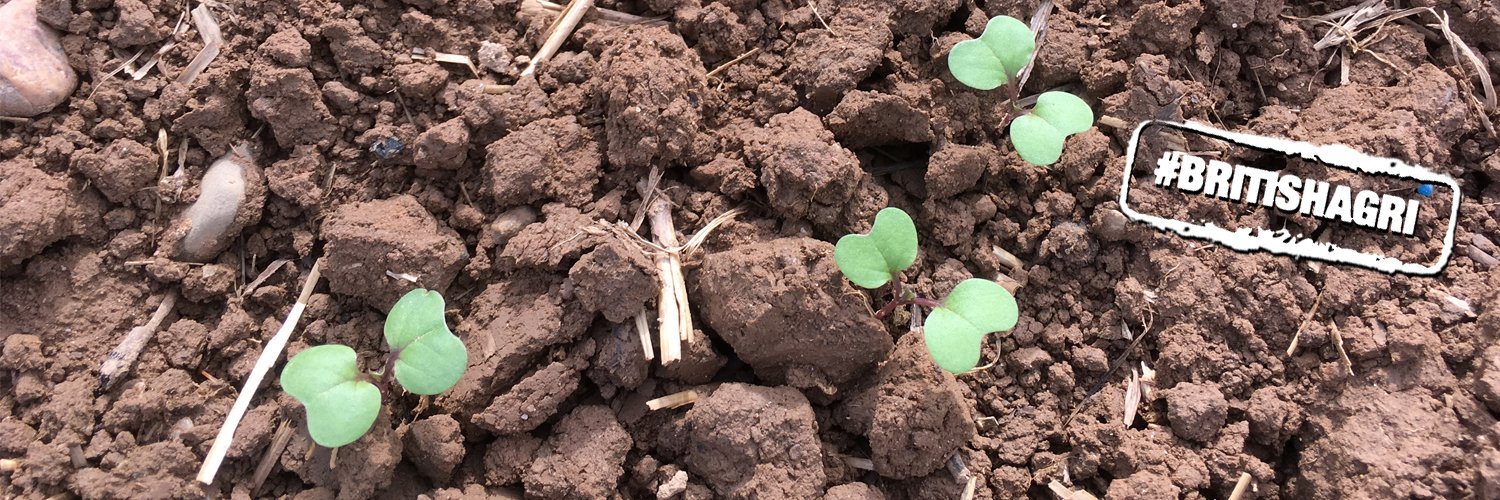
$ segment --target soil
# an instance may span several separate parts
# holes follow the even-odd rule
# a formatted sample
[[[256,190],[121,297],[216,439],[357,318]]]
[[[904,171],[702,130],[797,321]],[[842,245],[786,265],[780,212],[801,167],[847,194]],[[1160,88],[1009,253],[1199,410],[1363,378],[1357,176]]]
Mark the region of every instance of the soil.
[[[178,1],[41,0],[39,18],[56,29],[80,84],[63,106],[25,121],[0,121],[0,481],[0,497],[116,498],[408,498],[957,498],[973,477],[976,498],[1051,498],[1049,482],[1116,498],[1225,498],[1248,473],[1247,498],[1500,498],[1500,273],[1500,156],[1481,84],[1424,13],[1415,24],[1392,22],[1347,57],[1313,46],[1329,28],[1308,18],[1356,4],[1348,0],[1293,6],[1279,0],[1059,0],[1023,96],[1061,87],[1084,98],[1105,121],[1069,139],[1061,161],[1045,169],[1023,163],[1006,140],[1003,97],[962,87],[947,74],[945,52],[1000,14],[1029,20],[1037,0],[598,0],[597,6],[661,19],[649,25],[618,26],[587,20],[534,76],[517,76],[553,21],[513,0],[267,2],[212,4],[226,43],[218,57],[191,83],[177,78],[204,43]],[[1146,119],[1193,120],[1224,129],[1349,147],[1422,165],[1459,180],[1461,197],[1452,262],[1436,277],[1409,276],[1207,245],[1128,221],[1117,203],[1130,133]],[[468,347],[470,366],[455,388],[433,398],[391,394],[371,433],[336,452],[310,449],[301,407],[271,379],[260,390],[212,487],[192,480],[262,346],[280,327],[317,258],[326,281],[316,287],[287,353],[335,341],[378,361],[383,312],[409,288],[443,291],[452,328]],[[1019,325],[985,341],[983,370],[955,377],[932,366],[906,311],[875,320],[889,292],[857,290],[841,278],[831,254],[840,235],[864,231],[883,206],[903,207],[919,226],[920,258],[904,275],[911,291],[935,299],[971,276],[1018,285]],[[685,266],[695,330],[675,367],[642,358],[637,314],[655,329],[658,272],[639,241],[607,226],[635,221],[652,166],[683,240],[730,208],[747,210],[706,237]],[[173,249],[209,165],[235,150],[248,157],[247,200],[218,251],[186,263]],[[1480,2],[1421,0],[1441,12],[1495,78],[1500,74],[1500,8]],[[1316,221],[1145,191],[1131,203],[1154,213],[1316,231]],[[1445,194],[1410,239],[1333,227],[1322,240],[1421,260],[1437,255]],[[99,363],[175,289],[182,297],[120,383],[100,391]],[[295,431],[262,485],[252,481],[282,422]],[[1122,421],[1130,373],[1151,373],[1136,419]],[[115,69],[140,50],[139,64],[169,41],[159,63],[137,80]],[[685,407],[648,411],[646,401],[692,389],[699,399]],[[474,57],[479,68],[412,58],[413,49]]]

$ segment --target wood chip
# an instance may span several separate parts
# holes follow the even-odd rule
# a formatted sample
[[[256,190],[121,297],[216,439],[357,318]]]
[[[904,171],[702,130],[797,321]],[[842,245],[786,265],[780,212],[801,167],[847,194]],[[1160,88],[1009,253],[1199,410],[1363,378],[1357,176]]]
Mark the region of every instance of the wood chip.
[[[671,409],[683,406],[695,402],[699,396],[696,390],[687,390],[647,401],[646,405],[649,410],[653,411],[665,409]]]
[[[1250,486],[1251,482],[1252,476],[1246,472],[1242,472],[1239,477],[1235,486],[1227,500],[1237,500],[1241,499]]]
[[[204,46],[192,60],[177,80],[180,83],[189,84],[200,75],[219,54],[223,44],[222,34],[218,23],[214,18],[212,13],[205,4],[201,4],[192,10],[192,18],[196,28],[204,42]]]
[[[842,460],[848,465],[853,468],[863,470],[873,471],[874,469],[873,461],[867,458],[848,456],[841,456]]]

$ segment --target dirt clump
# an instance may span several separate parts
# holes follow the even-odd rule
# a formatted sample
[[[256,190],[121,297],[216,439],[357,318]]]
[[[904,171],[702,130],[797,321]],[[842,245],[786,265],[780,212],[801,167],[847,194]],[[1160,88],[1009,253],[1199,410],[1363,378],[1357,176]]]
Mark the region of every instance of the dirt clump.
[[[705,88],[706,72],[696,53],[688,48],[681,37],[662,27],[632,28],[626,27],[608,37],[598,63],[600,77],[593,81],[601,87],[595,91],[605,111],[605,131],[609,164],[618,168],[629,168],[678,163],[693,157],[702,121],[699,90]]]
[[[435,218],[412,196],[404,195],[390,199],[345,205],[330,215],[323,223],[323,235],[327,241],[325,275],[331,292],[363,298],[376,307],[386,311],[406,291],[419,286],[443,292],[455,277],[467,256],[463,243],[452,230],[440,226]],[[389,277],[386,272],[415,276],[419,282],[415,283]]]
[[[616,495],[616,487],[624,471],[625,456],[633,441],[608,407],[586,404],[577,408],[557,423],[550,438],[538,449],[533,463],[523,479],[528,495],[546,498],[587,499],[607,498]]]
[[[111,469],[88,468],[79,471],[70,482],[84,498],[186,498],[199,495],[199,488],[191,479],[201,460],[186,446],[174,440],[143,445],[129,449],[126,456]]]
[[[416,167],[420,169],[443,170],[457,170],[463,167],[467,159],[470,135],[467,126],[461,118],[454,118],[429,129],[418,136],[416,140],[413,161]]]
[[[581,126],[573,117],[538,120],[528,124],[489,145],[483,170],[489,194],[497,204],[504,206],[527,204],[543,200],[558,200],[573,206],[580,206],[592,199],[593,189],[599,178],[602,157],[599,144],[592,130]]]
[[[928,199],[938,199],[951,197],[969,190],[975,186],[986,171],[996,167],[1004,159],[993,146],[969,146],[949,143],[935,151],[929,160],[925,181]]]
[[[117,10],[118,14],[113,30],[109,33],[109,39],[112,44],[121,48],[138,46],[158,42],[171,34],[169,23],[164,20],[158,20],[147,5],[140,0],[117,0],[113,3]]]
[[[833,259],[833,245],[808,238],[788,238],[741,246],[706,256],[700,271],[692,276],[705,320],[762,379],[801,388],[815,388],[832,395],[838,387],[868,373],[892,348],[891,339],[857,294],[846,293],[846,287]]]
[[[304,460],[304,452],[315,444],[305,432],[297,432],[281,456],[282,467],[293,472],[304,481],[313,485],[336,488],[339,500],[359,500],[369,498],[392,483],[397,465],[402,461],[403,441],[392,427],[389,408],[384,407],[369,432],[353,443],[339,448],[336,468],[330,468],[330,450],[324,449],[315,452],[309,460]]]
[[[1206,442],[1219,432],[1227,418],[1227,402],[1224,396],[1216,386],[1205,384],[1181,383],[1162,392],[1163,398],[1167,401],[1168,415],[1174,434],[1193,441]]]
[[[1112,481],[1106,493],[1106,497],[1113,499],[1145,500],[1167,498],[1179,498],[1181,494],[1181,488],[1177,487],[1170,479],[1151,472],[1139,472]]]
[[[49,175],[29,165],[23,160],[0,161],[0,273],[41,252],[50,245],[66,238],[83,234],[89,225],[95,224],[98,216],[98,201],[92,202],[70,187],[67,180]]]
[[[901,96],[874,92],[856,90],[847,94],[824,120],[841,145],[854,149],[893,144],[931,142],[934,138],[928,116]]]
[[[436,482],[446,483],[455,467],[462,462],[466,452],[459,423],[450,416],[438,414],[415,422],[406,430],[403,449],[406,455],[421,473]]]
[[[268,124],[272,135],[280,146],[288,149],[304,144],[326,146],[339,136],[337,123],[324,101],[313,74],[308,68],[285,67],[269,60],[260,60],[252,65],[250,84],[246,96],[251,116]],[[266,53],[275,54],[275,47],[266,47]]]
[[[787,81],[798,87],[809,109],[819,113],[826,113],[861,82],[874,72],[881,62],[884,48],[890,45],[893,35],[887,25],[885,16],[864,8],[854,7],[841,9],[829,23],[829,29],[810,29],[799,33],[787,59],[792,62],[788,69]]]
[[[587,310],[600,313],[609,321],[619,323],[630,321],[643,310],[648,302],[656,297],[658,290],[654,266],[637,247],[612,237],[578,260],[567,274],[576,286],[575,293],[578,299]]]
[[[578,389],[581,377],[577,367],[564,362],[554,362],[519,382],[507,392],[494,398],[489,407],[474,416],[472,420],[479,427],[499,435],[506,435],[531,431],[540,426],[558,412],[560,405]]]
[[[911,479],[925,476],[942,467],[975,433],[974,423],[956,380],[951,374],[936,368],[927,352],[920,329],[901,337],[891,355],[880,367],[871,384],[848,399],[838,410],[840,425],[854,432],[868,436],[875,470],[881,476],[896,479]]]
[[[1333,497],[1358,492],[1385,497],[1425,496],[1447,498],[1467,497],[1475,494],[1472,473],[1479,458],[1463,442],[1461,426],[1454,412],[1430,397],[1409,392],[1390,392],[1378,387],[1350,387],[1336,399],[1337,410],[1310,414],[1307,424],[1312,427],[1313,437],[1306,445],[1289,489],[1291,496],[1315,498]]]
[[[749,164],[760,171],[760,179],[772,208],[792,219],[804,219],[831,232],[844,231],[872,218],[875,212],[884,207],[886,195],[861,168],[857,156],[834,141],[833,134],[824,127],[817,116],[805,110],[798,109],[791,112],[773,117],[766,128],[752,130],[745,139],[745,154]]]
[[[160,167],[158,156],[153,150],[133,140],[122,138],[112,142],[100,152],[81,155],[71,164],[92,181],[92,185],[100,190],[109,201],[118,204],[131,204],[144,207],[152,197],[143,190],[155,183]]]
[[[492,283],[470,303],[471,314],[457,324],[457,333],[470,348],[469,366],[454,387],[436,398],[435,405],[447,411],[457,411],[457,418],[464,419],[486,407],[495,395],[518,381],[550,347],[570,343],[584,334],[592,316],[577,305],[576,301],[565,301],[560,298],[561,279],[545,275],[519,273],[508,279]]]
[[[829,488],[823,500],[885,500],[886,496],[878,489],[868,484],[857,482],[839,485]]]
[[[497,438],[487,446],[483,460],[484,478],[491,484],[501,486],[519,484],[529,468],[537,451],[542,446],[542,440],[527,434],[516,434]]]
[[[692,475],[703,479],[723,498],[812,498],[821,493],[825,480],[816,420],[807,399],[796,390],[786,387],[766,387],[735,383],[723,384],[712,393],[696,402],[687,414],[688,451],[683,461]]]

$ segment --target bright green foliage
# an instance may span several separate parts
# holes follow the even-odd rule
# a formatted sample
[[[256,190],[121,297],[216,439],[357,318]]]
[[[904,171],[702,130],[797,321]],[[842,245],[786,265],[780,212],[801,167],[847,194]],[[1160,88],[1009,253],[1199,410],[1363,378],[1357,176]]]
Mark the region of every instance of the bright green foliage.
[[[917,235],[914,223],[908,214],[898,208],[888,207],[878,212],[870,232],[864,235],[847,234],[837,242],[834,254],[837,265],[846,278],[860,287],[872,289],[882,286],[894,278],[896,274],[913,264],[917,254]]]
[[[1010,135],[1016,151],[1025,161],[1037,165],[1049,165],[1059,160],[1066,138],[1071,135],[1088,130],[1093,124],[1093,112],[1081,98],[1065,92],[1045,92],[1038,97],[1037,103],[1030,114],[1020,116],[1013,120],[1010,126]]]
[[[354,442],[369,430],[378,415],[382,397],[381,390],[359,371],[355,350],[337,344],[312,347],[299,353],[288,362],[280,375],[284,390],[300,401],[306,409],[309,434],[319,445],[334,448]],[[384,327],[384,337],[395,359],[393,373],[374,373],[388,382],[391,375],[407,391],[422,395],[437,394],[455,385],[467,366],[467,351],[462,341],[448,329],[444,315],[444,300],[438,292],[418,288],[406,294],[392,307]]]
[[[1006,16],[997,16],[988,22],[984,31],[979,38],[958,43],[951,50],[948,57],[949,69],[959,82],[978,90],[990,90],[1006,84],[1014,80],[1035,49],[1035,41],[1029,27],[1017,19]]]
[[[341,345],[321,345],[301,351],[288,362],[281,374],[281,382],[285,391],[304,404],[307,414],[308,430],[314,441],[323,446],[333,448],[354,442],[371,428],[378,414],[381,402],[381,391],[374,385],[362,379],[358,370],[356,353],[351,348]]]
[[[443,298],[438,292],[422,289],[409,291],[392,307],[384,326],[384,338],[394,354],[398,353],[394,368],[396,380],[408,391],[420,395],[433,395],[444,391],[456,384],[467,366],[467,351],[462,341],[452,333],[446,325]]]
[[[934,309],[924,321],[924,339],[932,359],[943,369],[953,373],[962,373],[974,368],[978,363],[982,339],[989,333],[1008,330],[1014,327],[1019,317],[1019,311],[1014,297],[1002,286],[992,281],[980,279],[968,279],[958,284],[943,302],[942,306]]]

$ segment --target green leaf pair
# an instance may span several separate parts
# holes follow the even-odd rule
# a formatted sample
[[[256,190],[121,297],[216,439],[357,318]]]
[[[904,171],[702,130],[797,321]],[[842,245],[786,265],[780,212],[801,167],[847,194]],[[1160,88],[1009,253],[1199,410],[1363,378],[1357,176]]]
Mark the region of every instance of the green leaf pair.
[[[929,314],[924,323],[924,338],[930,355],[940,368],[953,373],[961,373],[976,367],[983,338],[990,333],[1012,329],[1020,316],[1013,296],[999,284],[984,279],[968,279],[956,286],[944,301]],[[869,289],[877,288],[897,278],[899,273],[914,264],[917,251],[917,238],[915,226],[910,216],[900,209],[889,206],[878,213],[869,233],[844,235],[836,244],[834,254],[836,263],[844,276],[858,286]],[[892,300],[906,300],[904,296]]]
[[[359,369],[355,350],[343,345],[321,345],[304,350],[292,358],[283,370],[281,380],[284,389],[303,404],[306,410],[309,434],[320,445],[333,448],[354,442],[371,428],[379,412],[382,392]],[[422,395],[438,394],[456,384],[467,366],[467,351],[462,341],[449,330],[444,317],[444,300],[438,292],[418,288],[407,293],[392,307],[384,326],[384,338],[395,358],[393,378],[407,391]]]
[[[1022,159],[1035,165],[1044,166],[1057,162],[1060,158],[1067,137],[1087,130],[1093,126],[1093,112],[1081,98],[1065,92],[1050,91],[1041,94],[1029,114],[1021,115],[1012,121],[1009,128],[1013,146]]]
[[[1035,50],[1035,41],[1029,27],[1017,19],[1006,16],[997,16],[988,22],[984,31],[979,38],[958,43],[949,51],[948,62],[950,71],[959,82],[978,90],[991,90],[1014,81]],[[1087,130],[1093,125],[1093,112],[1082,99],[1064,92],[1045,92],[1038,97],[1037,103],[1029,113],[1014,119],[1008,127],[1014,147],[1023,160],[1038,166],[1049,165],[1058,161],[1068,136]]]

